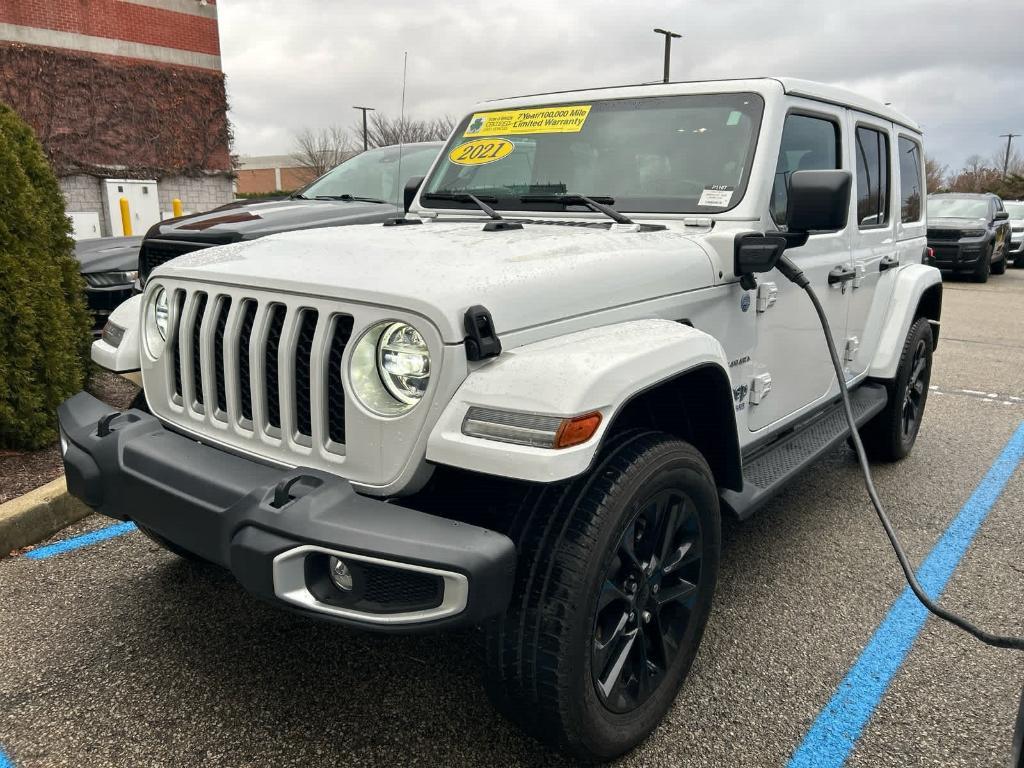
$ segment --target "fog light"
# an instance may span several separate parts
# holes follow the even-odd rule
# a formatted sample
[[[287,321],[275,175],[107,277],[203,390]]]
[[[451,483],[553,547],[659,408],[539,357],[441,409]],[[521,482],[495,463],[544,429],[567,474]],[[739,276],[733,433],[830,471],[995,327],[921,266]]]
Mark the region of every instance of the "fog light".
[[[353,586],[353,581],[352,574],[346,563],[338,557],[330,556],[328,564],[329,576],[332,583],[340,590],[348,592],[352,590]]]

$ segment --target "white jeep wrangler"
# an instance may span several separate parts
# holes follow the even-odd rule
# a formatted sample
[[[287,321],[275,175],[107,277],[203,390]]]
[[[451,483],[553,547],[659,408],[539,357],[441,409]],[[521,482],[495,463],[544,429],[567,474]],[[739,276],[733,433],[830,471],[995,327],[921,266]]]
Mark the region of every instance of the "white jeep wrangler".
[[[221,564],[255,595],[307,615],[372,630],[407,631],[483,625],[488,687],[497,707],[540,739],[585,759],[609,759],[640,743],[664,717],[692,663],[710,612],[719,564],[720,513],[748,517],[804,468],[848,437],[834,370],[814,307],[797,284],[809,280],[832,330],[862,436],[873,458],[895,461],[912,449],[924,410],[941,303],[940,273],[921,263],[926,247],[922,137],[914,122],[885,106],[834,87],[784,78],[619,87],[482,103],[461,121],[428,176],[407,189],[407,218],[371,225],[297,232],[190,253],[154,270],[142,295],[116,313],[94,359],[122,374],[140,370],[146,398],[120,414],[82,392],[59,410],[69,490],[105,515],[132,521],[169,550]]]

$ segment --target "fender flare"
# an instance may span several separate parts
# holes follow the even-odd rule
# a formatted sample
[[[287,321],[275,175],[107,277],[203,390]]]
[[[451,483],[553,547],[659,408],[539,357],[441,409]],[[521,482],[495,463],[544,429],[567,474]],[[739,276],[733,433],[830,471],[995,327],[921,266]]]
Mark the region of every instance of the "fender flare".
[[[91,359],[100,366],[112,372],[120,374],[138,372],[141,367],[141,361],[139,345],[142,294],[137,294],[124,301],[111,312],[107,322],[124,328],[124,333],[119,344],[115,347],[101,337],[91,345]]]
[[[879,379],[894,379],[906,336],[912,323],[920,314],[918,310],[923,296],[930,290],[937,290],[939,299],[929,319],[934,323],[938,324],[941,307],[942,278],[939,269],[921,264],[911,264],[897,269],[895,276],[895,283],[877,347],[868,371],[869,377]]]
[[[637,397],[685,375],[688,371],[717,369],[729,405],[728,412],[733,422],[726,429],[736,430],[727,358],[719,342],[707,333],[670,320],[648,319],[603,326],[561,336],[509,350],[470,373],[448,403],[428,438],[426,457],[429,461],[480,473],[535,482],[553,482],[574,477],[588,469],[619,412]],[[603,421],[594,436],[581,445],[558,450],[518,445],[462,435],[462,425],[470,406],[525,413],[570,417],[599,410]]]

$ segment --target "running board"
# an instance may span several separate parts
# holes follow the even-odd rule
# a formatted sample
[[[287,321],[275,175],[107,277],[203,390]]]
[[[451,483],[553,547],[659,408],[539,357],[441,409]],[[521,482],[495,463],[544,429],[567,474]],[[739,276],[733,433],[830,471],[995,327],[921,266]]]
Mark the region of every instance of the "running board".
[[[841,401],[837,401],[820,413],[796,426],[792,432],[744,459],[743,475],[744,486],[742,491],[722,490],[720,496],[723,506],[734,513],[739,519],[746,519],[766,503],[809,465],[837,446],[850,435]],[[865,383],[850,393],[852,411],[859,428],[885,407],[887,400],[887,391],[881,384]]]

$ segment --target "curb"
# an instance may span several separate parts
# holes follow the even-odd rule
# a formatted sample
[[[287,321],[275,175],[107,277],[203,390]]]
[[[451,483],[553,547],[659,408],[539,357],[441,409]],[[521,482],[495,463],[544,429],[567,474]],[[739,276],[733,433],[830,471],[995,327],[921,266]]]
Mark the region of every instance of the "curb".
[[[82,519],[92,513],[91,509],[67,492],[64,475],[34,490],[0,505],[0,558],[5,557],[13,551],[40,542],[72,523]]]

